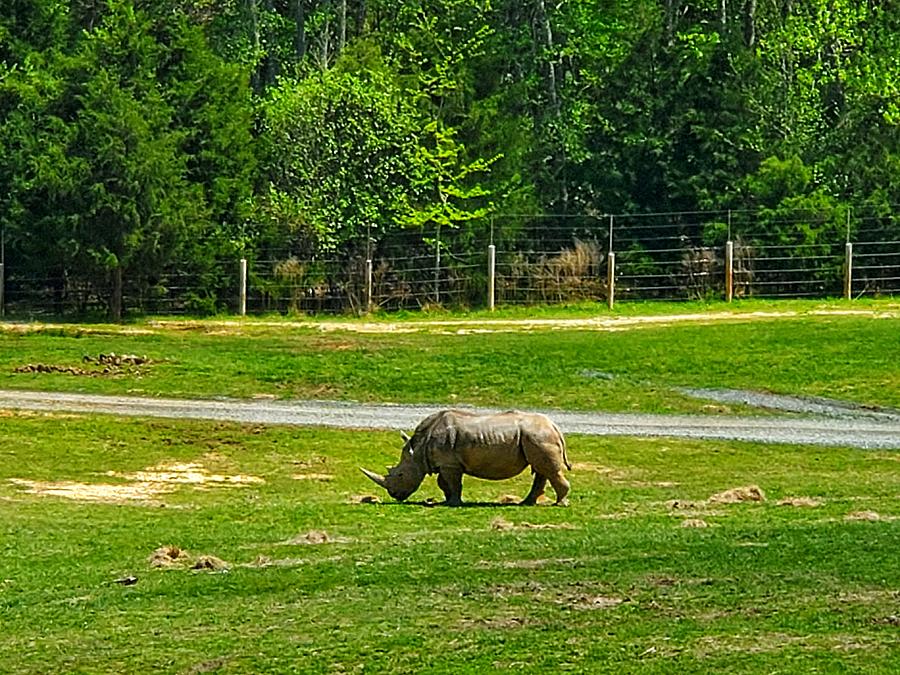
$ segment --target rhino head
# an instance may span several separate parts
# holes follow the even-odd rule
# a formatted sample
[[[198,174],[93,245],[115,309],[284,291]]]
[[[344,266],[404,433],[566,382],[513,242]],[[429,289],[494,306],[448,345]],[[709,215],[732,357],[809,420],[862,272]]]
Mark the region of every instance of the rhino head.
[[[383,476],[364,468],[360,469],[365,475],[378,485],[387,490],[391,497],[399,501],[405,500],[418,489],[424,479],[426,473],[415,459],[413,451],[413,441],[407,434],[402,434],[405,442],[403,448],[400,461],[396,466],[389,468],[387,474]]]

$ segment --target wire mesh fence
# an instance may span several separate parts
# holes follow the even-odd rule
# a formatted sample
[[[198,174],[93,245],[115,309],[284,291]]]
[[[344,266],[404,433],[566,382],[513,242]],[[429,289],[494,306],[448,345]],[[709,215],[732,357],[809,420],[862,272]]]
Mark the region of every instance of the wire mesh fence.
[[[246,296],[240,294],[241,283],[238,260],[220,260],[200,266],[188,261],[152,275],[124,276],[123,303],[128,314],[288,313],[358,313],[428,308],[433,306],[474,308],[497,305],[526,305],[618,300],[680,300],[725,298],[854,297],[900,294],[900,223],[893,214],[842,211],[666,213],[662,214],[554,216],[500,215],[447,232],[423,230],[395,232],[350,245],[327,255],[305,256],[299,251],[267,251],[247,260]],[[0,306],[7,316],[26,317],[103,314],[108,307],[111,279],[87,277],[66,269],[36,271],[9,248],[0,267]]]

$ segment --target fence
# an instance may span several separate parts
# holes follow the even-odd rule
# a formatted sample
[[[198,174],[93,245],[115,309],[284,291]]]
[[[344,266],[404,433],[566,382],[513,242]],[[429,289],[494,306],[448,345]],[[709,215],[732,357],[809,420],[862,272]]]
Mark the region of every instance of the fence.
[[[191,314],[227,311],[238,313],[363,313],[375,310],[417,309],[430,306],[485,307],[594,301],[611,305],[620,300],[676,300],[748,297],[847,297],[890,295],[900,292],[900,223],[893,214],[855,213],[845,210],[838,212],[734,212],[585,216],[500,216],[453,231],[439,239],[433,231],[396,232],[329,257],[305,257],[290,251],[269,251],[254,259],[220,261],[199,271],[174,267],[152,278],[126,279],[124,305],[131,314]],[[7,246],[7,259],[0,262],[0,311],[12,316],[86,314],[105,311],[104,286],[66,273],[37,275],[23,270]]]

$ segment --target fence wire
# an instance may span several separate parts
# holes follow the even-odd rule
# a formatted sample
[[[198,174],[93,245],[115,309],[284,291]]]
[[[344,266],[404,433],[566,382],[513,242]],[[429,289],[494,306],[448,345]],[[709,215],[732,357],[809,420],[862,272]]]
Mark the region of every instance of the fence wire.
[[[302,250],[264,251],[248,260],[246,311],[250,313],[362,313],[373,310],[391,311],[432,307],[488,307],[488,246],[495,246],[495,304],[521,305],[608,301],[609,252],[616,253],[614,281],[616,300],[682,300],[723,298],[726,292],[726,242],[732,242],[731,276],[734,296],[748,298],[871,296],[900,294],[900,221],[891,213],[843,210],[815,212],[730,212],[561,216],[500,215],[447,232],[427,230],[401,231],[354,243],[325,255],[308,256]],[[240,313],[238,259],[199,264],[186,262],[152,275],[124,276],[123,305],[129,314],[207,314],[217,312]],[[6,316],[25,317],[103,314],[109,307],[110,279],[82,276],[75,270],[36,266],[8,247],[2,270],[2,303]]]

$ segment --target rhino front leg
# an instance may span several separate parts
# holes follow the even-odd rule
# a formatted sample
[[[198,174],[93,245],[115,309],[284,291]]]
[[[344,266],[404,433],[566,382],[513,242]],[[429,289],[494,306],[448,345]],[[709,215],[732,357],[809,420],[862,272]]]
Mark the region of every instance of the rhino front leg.
[[[445,496],[445,504],[448,506],[460,506],[462,503],[461,495],[462,491],[462,471],[443,468],[439,470],[438,479],[438,485]]]
[[[520,504],[526,506],[531,506],[535,505],[538,499],[544,492],[547,481],[547,478],[535,472],[533,483],[530,491]]]

